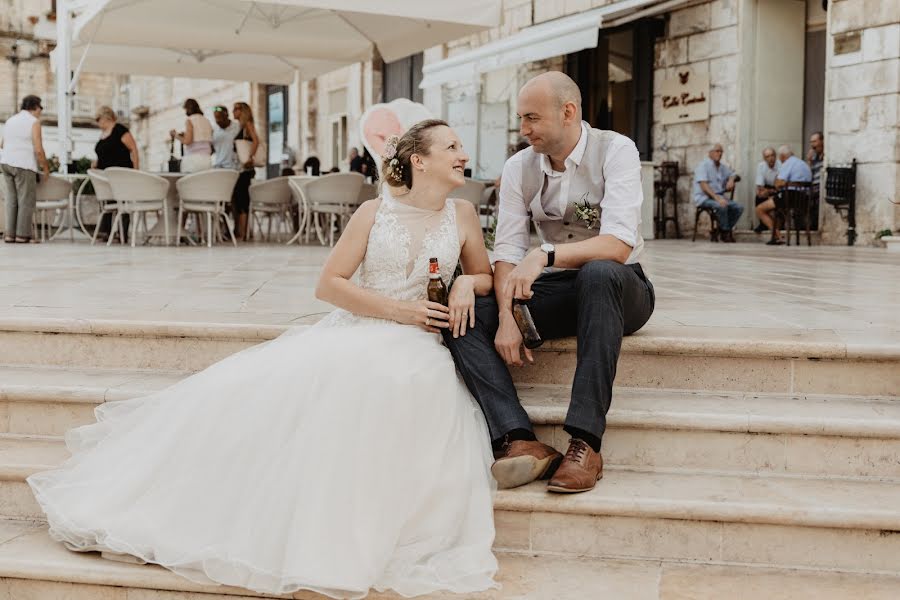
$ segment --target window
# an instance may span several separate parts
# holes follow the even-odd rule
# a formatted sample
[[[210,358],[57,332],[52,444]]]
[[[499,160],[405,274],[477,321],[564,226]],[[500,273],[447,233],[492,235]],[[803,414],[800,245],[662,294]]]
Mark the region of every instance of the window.
[[[422,80],[423,52],[396,61],[384,63],[383,80],[383,102],[388,102],[400,98],[406,98],[419,103],[423,102],[423,94],[419,86]]]
[[[332,149],[331,160],[331,168],[335,167],[339,167],[347,155],[348,138],[347,129],[347,115],[342,115],[331,120],[331,145]]]
[[[268,152],[267,177],[272,178],[280,175],[284,155],[286,148],[286,137],[288,113],[287,106],[287,86],[274,86],[267,86],[267,140]]]
[[[601,129],[610,129],[632,138],[638,147],[642,160],[649,160],[652,153],[651,142],[653,79],[654,41],[662,32],[662,22],[657,20],[642,20],[611,30],[599,30],[598,45],[566,56],[566,72],[575,80],[582,92],[583,117],[591,126]]]

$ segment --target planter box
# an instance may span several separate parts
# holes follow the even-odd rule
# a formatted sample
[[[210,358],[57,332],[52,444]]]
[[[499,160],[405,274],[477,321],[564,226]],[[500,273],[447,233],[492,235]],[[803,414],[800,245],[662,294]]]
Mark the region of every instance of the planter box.
[[[880,241],[884,242],[888,252],[893,252],[900,253],[900,236],[882,236]]]

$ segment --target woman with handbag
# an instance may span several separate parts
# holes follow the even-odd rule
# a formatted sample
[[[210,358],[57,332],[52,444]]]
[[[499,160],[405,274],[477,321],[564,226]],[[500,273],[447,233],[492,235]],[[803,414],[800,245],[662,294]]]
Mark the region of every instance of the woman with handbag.
[[[251,107],[246,102],[236,102],[233,106],[233,116],[240,124],[240,130],[235,139],[235,146],[240,164],[240,175],[235,185],[232,198],[232,205],[233,217],[236,227],[235,235],[240,239],[249,239],[248,218],[250,201],[249,190],[251,180],[255,174],[255,159],[262,144],[261,143],[255,126]]]
[[[211,123],[204,115],[196,99],[189,98],[184,102],[183,107],[187,116],[184,132],[178,133],[174,130],[169,131],[172,139],[178,139],[183,143],[184,155],[181,162],[181,173],[192,173],[202,171],[211,168],[212,144],[213,131]]]

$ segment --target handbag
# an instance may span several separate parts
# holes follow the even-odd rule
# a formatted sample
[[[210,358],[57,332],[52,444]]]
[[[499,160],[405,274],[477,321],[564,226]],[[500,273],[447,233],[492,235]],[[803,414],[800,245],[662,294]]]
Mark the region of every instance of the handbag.
[[[250,151],[252,147],[252,140],[245,140],[234,140],[235,148],[240,164],[244,166],[250,159]],[[263,167],[267,165],[267,160],[268,156],[266,144],[260,141],[252,158],[254,166],[259,167]]]

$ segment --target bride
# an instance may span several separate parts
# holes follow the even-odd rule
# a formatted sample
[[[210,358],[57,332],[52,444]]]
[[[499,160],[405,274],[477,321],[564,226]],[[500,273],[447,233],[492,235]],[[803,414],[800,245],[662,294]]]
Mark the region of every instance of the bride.
[[[411,127],[387,153],[382,179],[397,192],[365,203],[357,210],[323,268],[316,296],[340,307],[316,326],[240,352],[163,391],[141,398],[107,404],[97,409],[98,423],[69,431],[65,439],[73,457],[59,469],[34,475],[27,479],[49,520],[50,535],[74,551],[101,551],[106,557],[159,564],[194,581],[239,586],[261,593],[284,594],[304,588],[336,598],[364,598],[371,588],[412,596],[443,590],[467,594],[493,587],[497,563],[491,551],[494,536],[490,442],[483,415],[457,375],[449,352],[441,345],[440,330],[449,328],[458,336],[474,324],[474,297],[491,292],[490,268],[476,212],[470,203],[446,199],[449,192],[464,183],[463,169],[468,159],[456,134],[442,121],[428,120]],[[465,274],[455,280],[447,307],[427,301],[428,263],[435,256],[446,284],[460,260]]]

